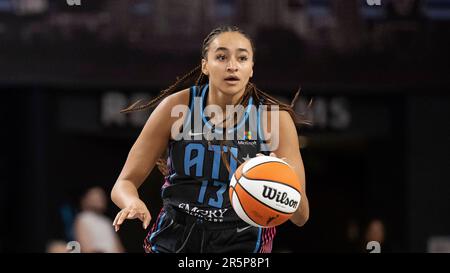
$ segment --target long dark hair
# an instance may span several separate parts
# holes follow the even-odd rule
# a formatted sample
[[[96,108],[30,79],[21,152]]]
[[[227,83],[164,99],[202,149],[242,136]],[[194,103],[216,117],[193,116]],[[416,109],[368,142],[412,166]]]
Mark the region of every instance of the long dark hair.
[[[157,96],[145,104],[140,105],[140,100],[136,102],[127,108],[122,110],[121,113],[126,113],[150,108],[155,106],[164,98],[182,89],[192,85],[202,85],[208,83],[208,76],[203,73],[202,74],[201,65],[199,65],[181,77],[177,77],[176,81],[166,89],[162,90]],[[287,111],[294,121],[295,125],[306,124],[310,124],[310,122],[303,118],[303,114],[299,116],[293,109],[295,103],[298,98],[301,89],[299,88],[290,104],[284,103],[257,88],[253,83],[248,82],[246,89],[238,104],[246,106],[251,96],[255,101],[255,106],[260,104],[269,106],[274,105],[278,106],[280,111]],[[252,47],[253,52],[255,52],[255,48],[252,40],[246,33],[236,26],[223,26],[214,29],[207,35],[203,42],[201,53],[202,58],[206,59],[210,44],[216,37],[223,33],[230,32],[237,32],[241,34],[249,40]],[[168,175],[167,162],[165,158],[160,158],[156,164],[163,175]],[[221,156],[229,172],[230,170],[229,163],[222,148],[221,150]],[[224,141],[221,141],[221,145],[223,145]],[[233,157],[235,156],[231,153]]]

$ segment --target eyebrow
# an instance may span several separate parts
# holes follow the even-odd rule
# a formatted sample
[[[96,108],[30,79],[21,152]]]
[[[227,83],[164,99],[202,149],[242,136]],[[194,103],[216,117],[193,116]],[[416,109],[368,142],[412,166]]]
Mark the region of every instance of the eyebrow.
[[[219,47],[214,51],[216,52],[221,50],[223,51],[227,51],[228,53],[229,49],[225,47]],[[247,49],[243,48],[238,48],[237,51],[241,52],[245,52],[249,53],[249,51]]]

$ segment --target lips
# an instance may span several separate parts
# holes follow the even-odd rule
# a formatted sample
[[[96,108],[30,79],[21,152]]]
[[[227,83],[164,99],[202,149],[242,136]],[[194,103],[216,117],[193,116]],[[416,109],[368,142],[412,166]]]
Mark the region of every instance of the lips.
[[[225,81],[232,82],[236,82],[240,80],[237,76],[232,76],[234,75],[230,76],[229,76],[225,78]]]

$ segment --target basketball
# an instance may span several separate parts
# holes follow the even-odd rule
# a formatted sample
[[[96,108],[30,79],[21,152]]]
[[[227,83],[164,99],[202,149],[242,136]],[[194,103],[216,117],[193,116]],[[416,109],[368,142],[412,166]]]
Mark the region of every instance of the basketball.
[[[246,222],[251,225],[259,227],[271,227],[279,225],[287,221],[299,206],[301,198],[300,189],[300,181],[298,176],[292,167],[284,161],[278,158],[270,156],[258,156],[245,162],[238,167],[232,177],[230,184],[229,195],[232,206],[239,217]]]

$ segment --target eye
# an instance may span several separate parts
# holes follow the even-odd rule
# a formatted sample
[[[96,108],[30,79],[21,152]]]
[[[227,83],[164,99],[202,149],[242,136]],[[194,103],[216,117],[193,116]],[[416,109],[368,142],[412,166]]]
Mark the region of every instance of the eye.
[[[224,61],[226,58],[226,56],[221,54],[222,55],[218,55],[217,54],[216,59],[220,61]]]
[[[239,59],[239,61],[247,61],[248,59],[248,57],[246,56],[240,56]]]

